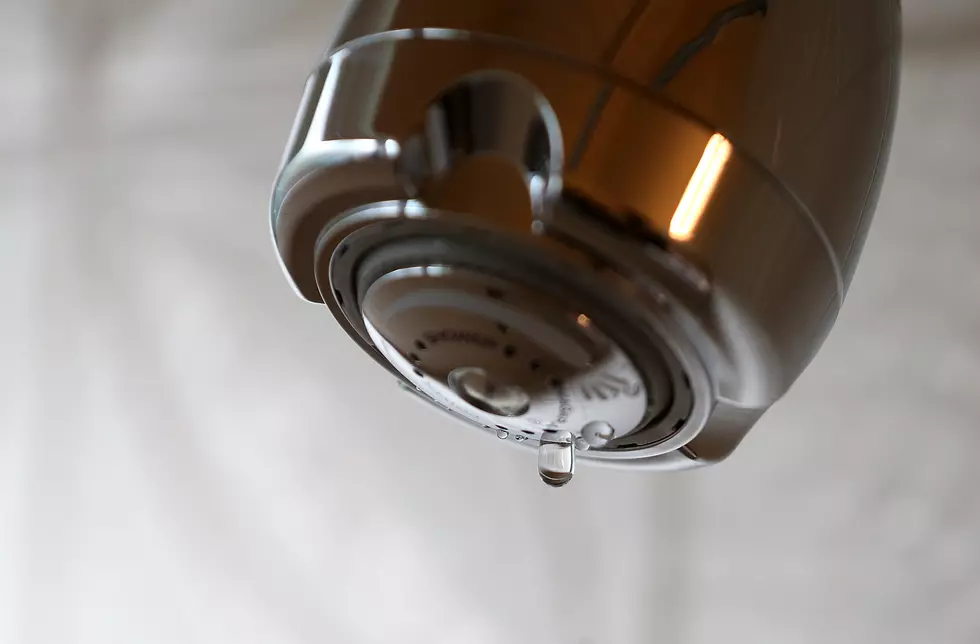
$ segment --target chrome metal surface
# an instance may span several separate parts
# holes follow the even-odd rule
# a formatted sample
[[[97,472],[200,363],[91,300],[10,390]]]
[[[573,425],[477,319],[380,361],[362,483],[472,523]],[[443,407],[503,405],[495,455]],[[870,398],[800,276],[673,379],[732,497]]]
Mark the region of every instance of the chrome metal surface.
[[[578,436],[582,428],[594,427],[598,420],[622,438],[634,435],[629,452],[639,447],[662,452],[663,442],[679,429],[665,422],[679,397],[673,390],[682,385],[683,376],[666,371],[664,361],[649,349],[638,364],[602,330],[599,323],[579,311],[566,309],[554,296],[470,270],[431,266],[399,269],[371,281],[360,306],[369,338],[388,364],[425,397],[501,437],[521,435],[535,445],[560,432]],[[593,443],[593,447],[609,447],[608,457],[615,457],[618,445]],[[620,325],[621,338],[630,337]]]
[[[384,33],[407,29],[413,37],[470,39],[479,34],[505,38],[514,48],[539,50],[543,57],[560,56],[595,66],[641,86],[656,88],[662,96],[704,120],[773,172],[803,202],[825,232],[848,280],[852,274],[876,203],[893,125],[901,31],[899,0],[864,0],[830,7],[825,0],[474,0],[463,5],[452,0],[374,0],[354,4],[330,51],[344,51],[363,38],[385,38]],[[618,101],[616,82],[600,82],[598,87],[558,77],[538,85],[559,110],[567,138],[577,146],[588,140],[576,177],[578,181],[604,180],[621,175],[624,182],[663,172],[663,160],[679,163],[690,146],[679,135],[651,148],[645,145],[643,136],[655,136],[661,129],[656,121]],[[401,98],[425,99],[427,93],[441,90],[446,78],[456,78],[477,69],[499,68],[503,56],[473,45],[460,56],[437,56],[407,47],[392,51],[383,87]],[[538,76],[549,64],[541,60],[524,64],[526,77]],[[425,79],[413,71],[425,68]],[[593,127],[581,132],[583,121]],[[657,189],[647,186],[646,197]]]
[[[564,281],[565,310],[582,310],[600,296],[629,304],[601,329],[614,346],[645,336],[627,352],[633,362],[657,361],[668,417],[652,420],[655,410],[625,434],[618,425],[609,448],[592,445],[583,458],[669,469],[713,463],[728,457],[756,420],[785,393],[815,355],[837,316],[874,210],[891,138],[897,84],[900,9],[894,0],[870,0],[829,11],[822,0],[775,1],[665,0],[484,0],[462,3],[445,0],[376,0],[354,4],[334,44],[310,78],[273,195],[272,228],[285,270],[303,298],[326,304],[356,342],[437,404],[491,429],[497,425],[479,414],[501,417],[512,439],[536,448],[540,437],[522,434],[521,413],[500,414],[494,396],[515,386],[535,400],[536,389],[463,353],[441,365],[435,378],[416,365],[400,336],[415,339],[408,321],[381,328],[362,308],[375,280],[400,269],[437,265],[475,271],[542,294]],[[494,393],[450,386],[448,375],[459,368],[485,371]],[[531,296],[521,309],[527,319],[540,320]],[[449,314],[429,305],[428,324]],[[365,275],[364,265],[388,268]],[[563,337],[550,326],[546,336]]]
[[[648,400],[641,427],[624,424],[624,440],[588,456],[593,459],[638,461],[667,454],[687,443],[699,431],[710,412],[712,385],[695,345],[680,330],[686,322],[679,309],[669,310],[660,303],[655,311],[637,307],[637,293],[631,283],[598,281],[593,273],[549,255],[542,255],[537,244],[523,245],[510,237],[450,224],[455,217],[412,205],[410,219],[390,219],[400,208],[384,205],[365,209],[351,215],[359,228],[326,236],[318,246],[316,272],[318,282],[334,289],[326,301],[352,338],[391,371],[411,384],[411,390],[483,428],[502,424],[498,418],[482,416],[442,384],[449,371],[488,357],[450,349],[461,343],[450,343],[431,353],[443,363],[434,374],[417,373],[411,359],[419,329],[412,325],[441,318],[424,314],[431,306],[414,307],[414,322],[406,315],[392,322],[393,301],[433,302],[433,294],[447,289],[462,306],[486,314],[467,323],[498,346],[488,354],[507,363],[506,346],[498,324],[516,324],[555,347],[547,326],[553,320],[598,347],[611,345],[603,339],[601,329],[615,329],[617,343],[642,374]],[[536,438],[545,429],[577,428],[593,418],[610,417],[609,404],[620,418],[639,402],[634,386],[624,388],[616,350],[600,361],[558,387],[550,399],[540,398],[553,411],[533,424],[535,414],[506,423],[522,425],[513,440],[526,440],[528,431]],[[381,335],[364,316],[366,300],[402,350]],[[530,370],[531,362],[512,362],[528,368],[520,378],[540,378],[546,369]],[[593,391],[600,386],[607,399]],[[517,343],[512,358],[522,350]]]

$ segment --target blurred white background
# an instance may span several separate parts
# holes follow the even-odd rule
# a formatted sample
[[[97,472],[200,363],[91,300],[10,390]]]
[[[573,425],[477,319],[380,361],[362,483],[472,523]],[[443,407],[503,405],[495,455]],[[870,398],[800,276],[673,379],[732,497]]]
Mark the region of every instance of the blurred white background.
[[[974,0],[907,0],[908,41],[899,127],[884,197],[844,313],[824,350],[790,395],[764,419],[733,459],[718,468],[686,474],[643,476],[588,469],[558,494],[539,483],[527,455],[507,449],[486,449],[477,469],[466,469],[455,457],[483,439],[419,408],[348,341],[323,310],[297,300],[282,277],[267,235],[268,192],[308,69],[330,39],[340,8],[339,0],[0,0],[0,560],[0,642],[7,644],[423,643],[427,644],[848,643],[980,642],[980,233],[980,5]],[[449,447],[435,454],[424,443],[430,432],[439,432]]]

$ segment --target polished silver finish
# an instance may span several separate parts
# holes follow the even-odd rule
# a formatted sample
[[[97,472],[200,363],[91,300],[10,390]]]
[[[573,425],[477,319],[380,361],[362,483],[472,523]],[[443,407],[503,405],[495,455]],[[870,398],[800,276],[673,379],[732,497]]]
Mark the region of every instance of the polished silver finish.
[[[835,321],[873,213],[889,147],[897,86],[900,8],[895,0],[868,0],[841,5],[819,1],[632,0],[373,0],[355,3],[331,50],[310,77],[272,198],[272,229],[284,268],[300,296],[327,306],[353,339],[424,399],[488,432],[506,431],[508,440],[540,449],[554,432],[569,432],[586,460],[672,470],[726,459],[760,416],[787,391],[815,354]],[[610,423],[615,436],[606,442],[580,433],[596,420]],[[450,340],[431,352],[425,335]]]

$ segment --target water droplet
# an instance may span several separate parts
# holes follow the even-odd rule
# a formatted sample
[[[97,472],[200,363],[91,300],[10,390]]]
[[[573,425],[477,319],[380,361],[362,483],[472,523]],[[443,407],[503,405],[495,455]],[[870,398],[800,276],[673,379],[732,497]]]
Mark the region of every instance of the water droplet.
[[[610,424],[604,421],[594,421],[587,424],[582,428],[581,437],[590,447],[597,448],[604,447],[615,438],[615,430]]]
[[[507,439],[509,436],[509,432],[506,430],[502,429],[498,429],[496,432],[496,436],[500,439]]]
[[[541,478],[546,484],[552,487],[561,487],[570,482],[574,474],[574,453],[572,435],[567,432],[557,432],[559,433],[546,435],[542,438],[538,450],[538,471]]]

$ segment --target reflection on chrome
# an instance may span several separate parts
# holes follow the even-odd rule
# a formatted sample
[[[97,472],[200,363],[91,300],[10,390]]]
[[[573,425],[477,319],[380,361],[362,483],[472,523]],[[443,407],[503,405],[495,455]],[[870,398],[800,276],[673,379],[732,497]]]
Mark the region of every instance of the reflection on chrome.
[[[351,338],[414,395],[477,430],[538,457],[539,472],[550,486],[568,483],[576,460],[667,471],[722,462],[805,369],[835,322],[871,222],[891,139],[899,76],[900,10],[897,0],[860,0],[841,8],[824,0],[672,0],[668,2],[589,0],[358,0],[306,87],[271,203],[271,224],[281,264],[301,297],[325,306]],[[437,447],[446,438],[434,431],[425,439]]]
[[[669,234],[672,239],[679,241],[686,241],[690,240],[714,192],[732,153],[732,145],[722,134],[714,134],[710,139],[699,163],[670,222]]]

